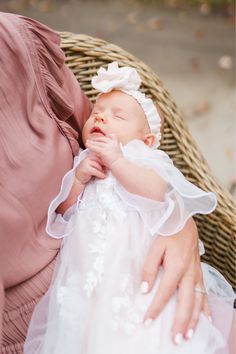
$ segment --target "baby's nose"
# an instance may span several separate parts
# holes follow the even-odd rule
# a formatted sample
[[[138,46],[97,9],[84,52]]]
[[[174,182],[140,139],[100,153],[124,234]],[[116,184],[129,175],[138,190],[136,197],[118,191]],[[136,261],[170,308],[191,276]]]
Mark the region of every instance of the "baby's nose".
[[[98,114],[100,115],[96,115],[95,118],[95,122],[104,123],[106,122],[106,117],[105,119],[104,115]]]

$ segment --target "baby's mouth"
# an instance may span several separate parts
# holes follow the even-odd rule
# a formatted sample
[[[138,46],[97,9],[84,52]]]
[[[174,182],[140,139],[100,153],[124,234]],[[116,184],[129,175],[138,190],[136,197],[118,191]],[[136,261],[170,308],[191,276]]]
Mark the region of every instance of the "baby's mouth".
[[[95,127],[93,127],[90,132],[92,134],[99,134],[105,136],[106,134],[97,126]]]

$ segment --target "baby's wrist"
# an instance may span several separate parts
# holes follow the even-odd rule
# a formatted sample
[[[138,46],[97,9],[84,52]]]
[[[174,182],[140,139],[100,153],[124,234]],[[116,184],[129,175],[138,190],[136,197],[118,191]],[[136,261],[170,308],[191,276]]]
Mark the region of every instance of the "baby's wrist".
[[[124,160],[125,162],[125,157],[122,155],[120,156],[111,163],[109,167],[111,171],[112,172],[113,172],[118,168],[120,168],[123,163]]]
[[[73,186],[75,189],[82,190],[85,188],[86,183],[82,181],[75,176],[74,183],[73,181]]]

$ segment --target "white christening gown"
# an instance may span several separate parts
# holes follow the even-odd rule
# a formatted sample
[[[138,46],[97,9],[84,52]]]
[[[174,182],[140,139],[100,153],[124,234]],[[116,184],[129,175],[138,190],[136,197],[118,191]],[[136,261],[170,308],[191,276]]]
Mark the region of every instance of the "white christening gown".
[[[24,348],[24,354],[180,354],[210,354],[227,353],[226,339],[231,323],[234,294],[231,287],[217,271],[206,264],[202,264],[206,288],[212,308],[213,324],[202,314],[192,339],[179,346],[174,345],[171,338],[171,327],[173,323],[176,304],[176,292],[155,321],[148,328],[143,325],[144,314],[156,291],[161,277],[161,271],[151,294],[140,294],[140,276],[145,257],[155,235],[171,235],[181,230],[188,218],[195,213],[210,213],[216,207],[216,197],[212,192],[207,193],[188,182],[164,152],[150,149],[141,141],[135,140],[122,147],[124,155],[135,163],[154,169],[168,183],[167,191],[162,202],[147,199],[127,192],[110,173],[105,180],[93,179],[87,186],[75,205],[67,211],[64,217],[55,213],[56,208],[68,195],[72,185],[76,168],[82,159],[90,153],[87,149],[74,159],[74,168],[64,176],[60,193],[51,203],[48,214],[47,232],[50,236],[58,238],[64,237],[60,255],[49,290],[37,305],[33,314]]]

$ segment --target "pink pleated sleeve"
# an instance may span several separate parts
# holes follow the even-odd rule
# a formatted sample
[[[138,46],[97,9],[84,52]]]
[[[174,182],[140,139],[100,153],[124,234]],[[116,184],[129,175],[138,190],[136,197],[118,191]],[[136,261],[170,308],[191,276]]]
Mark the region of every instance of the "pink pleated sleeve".
[[[48,207],[51,200],[58,194],[63,175],[73,166],[73,156],[79,151],[78,138],[78,133],[91,109],[90,102],[84,94],[72,72],[66,66],[64,62],[64,55],[59,46],[60,40],[58,34],[42,24],[27,18],[11,14],[0,13],[0,188],[0,288],[6,289],[22,282],[40,272],[55,256],[61,243],[46,235],[45,227]],[[0,310],[3,306],[4,291],[0,291]]]

